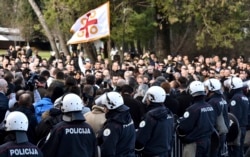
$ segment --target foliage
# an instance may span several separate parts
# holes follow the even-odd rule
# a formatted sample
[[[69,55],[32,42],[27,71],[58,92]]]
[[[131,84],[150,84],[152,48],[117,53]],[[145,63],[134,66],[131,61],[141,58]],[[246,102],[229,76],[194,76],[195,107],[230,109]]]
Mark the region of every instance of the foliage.
[[[147,46],[148,42],[148,41],[152,40],[155,32],[155,31],[154,8],[151,7],[147,5],[145,6],[140,6],[141,2],[142,1],[122,1],[121,3],[115,4],[117,3],[112,3],[113,7],[111,14],[112,19],[111,20],[111,39],[116,42],[118,46],[123,44],[124,42],[127,43],[132,43],[136,41],[140,41],[143,47]]]
[[[162,13],[164,18],[172,25],[177,24],[179,25],[192,23],[193,26],[196,30],[196,47],[201,48],[207,46],[211,46],[212,48],[221,47],[229,48],[233,48],[233,43],[244,39],[245,35],[242,30],[243,26],[245,26],[248,13],[248,9],[244,8],[247,3],[247,0],[231,0],[229,1],[221,0],[222,1],[216,0],[163,0],[156,0],[155,3],[156,7],[159,8]]]
[[[245,39],[249,36],[249,8],[250,0],[164,0],[110,0],[111,24],[111,39],[115,42],[116,46],[120,46],[125,43],[137,43],[139,40],[142,47],[147,47],[150,41],[152,41],[156,35],[156,30],[161,24],[161,22],[167,22],[171,29],[172,43],[183,43],[174,41],[178,38],[185,36],[186,41],[195,38],[195,44],[197,48],[211,47],[212,48],[233,48],[235,44]],[[83,0],[36,0],[46,20],[46,22],[56,37],[56,35],[59,31],[63,34],[66,41],[73,35],[69,31],[71,27],[78,18],[91,9],[93,9],[106,2],[106,0],[97,0],[93,1]],[[27,1],[13,0],[0,0],[0,25],[4,27],[14,27],[20,29],[23,37],[28,41],[31,41],[39,39],[43,41],[47,40],[44,32],[34,12]],[[158,14],[162,20],[155,21]]]

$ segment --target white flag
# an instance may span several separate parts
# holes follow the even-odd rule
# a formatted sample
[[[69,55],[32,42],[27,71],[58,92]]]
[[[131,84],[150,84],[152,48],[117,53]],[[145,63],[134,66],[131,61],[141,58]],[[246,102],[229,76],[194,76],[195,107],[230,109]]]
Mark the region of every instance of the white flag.
[[[71,28],[71,30],[70,31],[74,33],[70,40],[66,43],[69,44],[75,44],[93,41],[110,35],[110,20],[109,5],[109,1],[99,7],[88,12],[79,18],[77,20]]]

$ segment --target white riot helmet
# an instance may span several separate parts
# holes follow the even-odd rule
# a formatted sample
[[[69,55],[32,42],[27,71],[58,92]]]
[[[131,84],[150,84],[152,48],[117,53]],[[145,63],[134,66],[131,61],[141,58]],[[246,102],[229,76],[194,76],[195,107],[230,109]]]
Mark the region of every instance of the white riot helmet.
[[[82,115],[82,110],[84,107],[84,105],[82,99],[77,95],[73,93],[70,93],[63,96],[62,95],[61,111],[63,112],[62,119],[67,122],[69,122],[77,120],[84,120],[83,113]]]
[[[205,87],[207,87],[209,91],[220,91],[221,89],[221,83],[218,79],[212,78],[207,80],[204,82]]]
[[[116,92],[107,92],[109,93],[105,93],[95,100],[96,105],[102,106],[106,106],[109,110],[119,109],[118,108],[122,111],[130,109],[128,107],[124,105],[123,97],[118,93]]]
[[[150,102],[157,103],[162,103],[164,102],[166,97],[166,93],[164,89],[162,87],[158,86],[153,86],[149,88],[146,93],[142,101],[144,103],[146,103],[146,100],[149,100]]]
[[[237,77],[232,77],[230,78],[224,82],[225,86],[227,86],[230,90],[233,89],[238,89],[243,87],[243,82],[241,78]]]
[[[190,95],[194,96],[192,97],[202,95],[206,95],[205,91],[205,87],[203,83],[199,81],[194,81],[190,83],[189,87],[189,91]]]
[[[62,97],[62,102],[61,111],[64,113],[79,111],[83,111],[82,110],[84,106],[82,99],[77,95],[73,93],[69,93]]]
[[[16,143],[20,143],[27,142],[28,140],[26,133],[27,129],[28,131],[28,126],[29,124],[27,116],[23,113],[19,111],[13,111],[8,114],[4,122],[5,124],[5,130],[8,131],[15,131],[16,139]]]
[[[27,131],[28,127],[28,120],[25,114],[21,112],[17,111],[12,111],[14,112],[10,112],[8,116],[6,117],[5,124],[5,130],[8,131]]]

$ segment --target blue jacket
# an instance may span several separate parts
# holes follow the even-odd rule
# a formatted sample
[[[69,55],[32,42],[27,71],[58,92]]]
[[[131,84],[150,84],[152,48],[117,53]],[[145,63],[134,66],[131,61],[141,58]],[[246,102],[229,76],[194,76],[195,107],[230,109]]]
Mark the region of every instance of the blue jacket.
[[[37,118],[38,123],[40,123],[42,114],[46,111],[50,110],[53,106],[53,104],[50,98],[46,97],[43,98],[34,105],[36,118]]]

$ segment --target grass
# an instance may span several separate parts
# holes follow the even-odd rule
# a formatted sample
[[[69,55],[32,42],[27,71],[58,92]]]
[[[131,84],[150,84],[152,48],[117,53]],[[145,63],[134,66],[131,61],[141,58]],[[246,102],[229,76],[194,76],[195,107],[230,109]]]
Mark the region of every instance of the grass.
[[[48,51],[40,51],[39,49],[38,54],[43,58],[49,59],[50,56],[50,52]],[[7,50],[1,49],[0,50],[0,55],[2,55],[5,54],[3,55],[7,54]],[[34,55],[34,52],[33,53]]]

